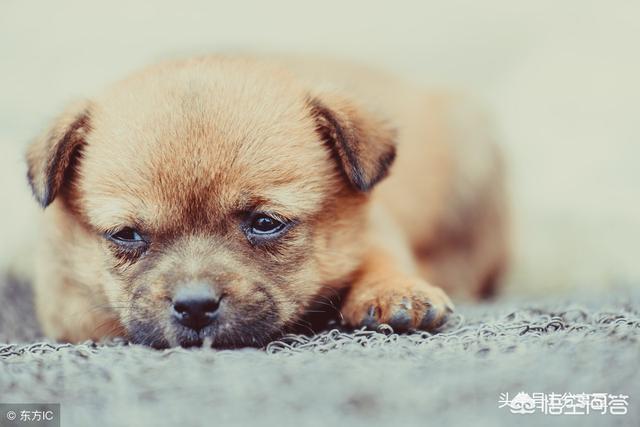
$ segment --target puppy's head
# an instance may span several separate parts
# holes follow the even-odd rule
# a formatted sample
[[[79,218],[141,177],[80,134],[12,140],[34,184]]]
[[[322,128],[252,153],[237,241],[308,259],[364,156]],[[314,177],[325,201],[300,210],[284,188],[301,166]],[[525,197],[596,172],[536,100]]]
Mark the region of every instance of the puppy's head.
[[[210,341],[216,346],[260,345],[298,321],[304,310],[329,288],[340,286],[358,267],[367,219],[365,211],[368,191],[386,174],[395,154],[391,131],[362,109],[337,96],[311,93],[282,71],[252,62],[217,58],[154,67],[116,85],[92,101],[71,107],[45,136],[33,143],[28,152],[29,178],[35,196],[46,209],[49,223],[56,230],[49,249],[57,253],[64,279],[105,295],[133,341],[156,346],[195,345]]]

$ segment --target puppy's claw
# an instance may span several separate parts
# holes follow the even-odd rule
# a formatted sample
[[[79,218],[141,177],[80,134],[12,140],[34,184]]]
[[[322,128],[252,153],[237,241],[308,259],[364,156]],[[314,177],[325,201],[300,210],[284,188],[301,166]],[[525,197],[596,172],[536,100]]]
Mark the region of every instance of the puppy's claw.
[[[408,310],[401,309],[394,312],[387,323],[392,327],[395,332],[404,332],[408,331],[412,323],[412,319]]]
[[[427,312],[422,320],[420,328],[427,330],[436,330],[442,327],[448,320],[452,311],[447,307],[444,312],[440,316],[436,311],[432,309]]]
[[[379,325],[379,323],[377,319],[376,311],[376,307],[373,305],[371,305],[368,310],[366,315],[363,319],[361,323],[361,327],[362,325],[368,329],[375,330]]]
[[[427,307],[426,311],[420,322],[419,327],[420,329],[427,330],[431,327],[433,323],[437,316],[437,311],[430,305],[432,304],[428,304]]]

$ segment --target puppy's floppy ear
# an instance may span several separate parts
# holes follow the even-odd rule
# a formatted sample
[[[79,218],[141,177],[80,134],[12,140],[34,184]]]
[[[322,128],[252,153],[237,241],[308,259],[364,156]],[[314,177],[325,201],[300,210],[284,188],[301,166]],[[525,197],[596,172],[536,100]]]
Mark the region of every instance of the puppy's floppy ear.
[[[72,105],[61,115],[57,119],[47,132],[33,142],[28,148],[26,157],[28,169],[28,178],[34,195],[43,208],[51,204],[59,192],[72,163],[85,141],[85,137],[90,129],[90,123],[89,102],[83,102]]]
[[[326,94],[318,97],[310,97],[308,101],[317,124],[317,129],[323,140],[330,148],[339,164],[340,168],[352,186],[361,192],[367,192],[386,176],[396,154],[395,139],[395,131],[383,121],[347,100],[335,95]]]

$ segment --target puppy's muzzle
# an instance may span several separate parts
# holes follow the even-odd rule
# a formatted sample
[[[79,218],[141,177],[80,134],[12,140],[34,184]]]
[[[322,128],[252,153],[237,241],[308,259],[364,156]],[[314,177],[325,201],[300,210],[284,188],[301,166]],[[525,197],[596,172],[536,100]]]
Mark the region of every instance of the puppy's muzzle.
[[[172,317],[180,324],[195,331],[199,331],[212,324],[218,315],[221,299],[219,295],[207,284],[196,283],[181,286],[176,292],[172,302]]]

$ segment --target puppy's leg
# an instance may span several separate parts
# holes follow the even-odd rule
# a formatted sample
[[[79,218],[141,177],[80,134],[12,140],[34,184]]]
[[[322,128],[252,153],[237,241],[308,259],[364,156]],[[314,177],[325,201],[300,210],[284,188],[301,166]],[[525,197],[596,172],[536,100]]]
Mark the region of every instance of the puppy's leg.
[[[343,306],[342,313],[345,320],[349,325],[355,327],[366,326],[374,329],[379,323],[386,323],[393,327],[395,331],[405,331],[409,329],[417,329],[432,330],[442,325],[446,318],[453,310],[453,306],[450,300],[443,290],[429,283],[416,275],[408,274],[402,271],[393,255],[383,249],[373,248],[368,255],[361,273],[352,286]]]
[[[386,323],[393,327],[395,331],[405,331],[411,329],[433,330],[441,326],[453,309],[453,305],[444,291],[420,277],[415,264],[412,252],[399,229],[380,208],[376,208],[373,215],[372,228],[374,230],[371,247],[366,254],[362,265],[343,304],[342,313],[345,322],[352,327],[366,326],[372,329],[381,323]]]

